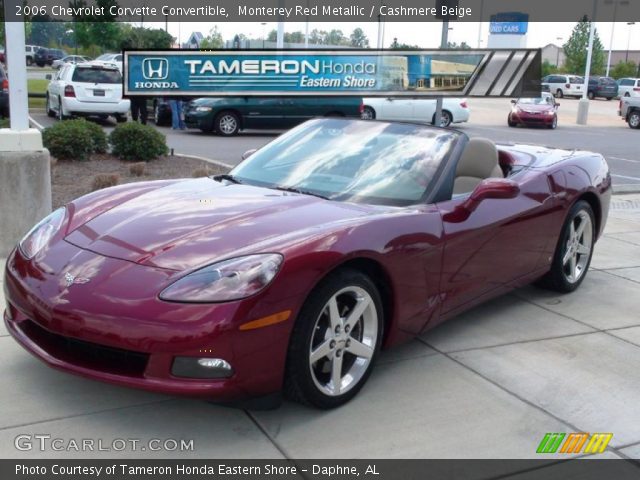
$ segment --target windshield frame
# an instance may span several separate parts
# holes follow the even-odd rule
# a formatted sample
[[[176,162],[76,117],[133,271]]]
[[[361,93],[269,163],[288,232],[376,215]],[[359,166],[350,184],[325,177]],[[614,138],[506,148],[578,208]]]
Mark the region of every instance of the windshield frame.
[[[361,122],[369,124],[406,125],[407,126],[439,131],[452,137],[451,146],[441,159],[434,171],[432,176],[425,186],[422,195],[416,199],[401,199],[389,197],[376,197],[352,195],[346,198],[347,192],[341,192],[327,198],[322,190],[311,189],[295,185],[280,185],[258,180],[240,175],[237,172],[242,166],[251,161],[254,156],[272,143],[280,139],[282,134],[260,148],[233,168],[229,173],[238,179],[241,184],[284,191],[295,189],[304,190],[300,194],[312,195],[317,197],[324,198],[328,201],[363,205],[395,207],[407,207],[432,203],[434,198],[438,197],[442,177],[448,166],[452,164],[452,158],[460,154],[460,145],[465,145],[469,138],[465,133],[455,129],[436,127],[429,124],[418,122],[408,122],[373,120],[364,120],[352,118],[334,118],[316,117],[296,127],[298,128],[310,122],[321,121]]]

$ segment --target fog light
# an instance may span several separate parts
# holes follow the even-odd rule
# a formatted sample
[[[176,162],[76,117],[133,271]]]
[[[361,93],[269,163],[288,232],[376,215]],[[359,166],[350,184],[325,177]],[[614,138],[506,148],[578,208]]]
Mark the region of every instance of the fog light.
[[[217,358],[180,357],[179,357],[175,357],[172,366],[172,375],[187,378],[199,378],[208,379],[227,378],[233,375],[233,370],[230,364],[223,359]]]

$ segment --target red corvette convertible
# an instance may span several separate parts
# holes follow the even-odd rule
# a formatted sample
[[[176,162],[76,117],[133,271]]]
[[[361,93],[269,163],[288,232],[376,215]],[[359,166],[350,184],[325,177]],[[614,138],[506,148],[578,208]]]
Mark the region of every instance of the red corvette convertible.
[[[134,183],[94,192],[60,208],[36,225],[20,242],[7,261],[4,284],[8,303],[4,317],[10,333],[23,347],[52,367],[98,380],[173,394],[186,394],[230,403],[252,398],[275,400],[283,391],[289,398],[321,408],[337,407],[352,398],[365,384],[380,349],[398,344],[479,303],[533,281],[564,293],[576,289],[586,276],[595,243],[606,223],[611,190],[608,166],[600,154],[518,145],[499,145],[452,130],[421,125],[330,118],[309,121],[270,142],[227,174],[211,178]]]

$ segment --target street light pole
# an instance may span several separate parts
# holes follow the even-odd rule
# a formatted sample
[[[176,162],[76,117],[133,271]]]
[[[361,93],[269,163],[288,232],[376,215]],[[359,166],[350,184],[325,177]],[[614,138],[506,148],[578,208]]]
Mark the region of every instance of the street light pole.
[[[448,46],[448,38],[449,24],[449,20],[445,18],[442,23],[441,43],[440,48],[445,50]],[[436,109],[434,118],[434,122],[435,126],[440,126],[442,118],[443,98],[442,96],[438,96],[436,100]]]
[[[582,97],[579,101],[576,124],[586,125],[588,120],[589,100],[587,96],[588,94],[589,78],[591,71],[591,65],[595,32],[595,24],[597,13],[597,0],[594,0],[593,5],[593,13],[590,19],[590,30],[587,55],[584,80]]]
[[[627,22],[628,27],[628,40],[625,58],[625,63],[628,63],[628,59],[630,46],[631,28],[632,25],[635,25],[635,22]]]
[[[559,58],[561,46],[558,46],[557,50],[556,67],[558,70],[559,68]],[[563,37],[556,37],[557,42],[561,42],[563,39]]]

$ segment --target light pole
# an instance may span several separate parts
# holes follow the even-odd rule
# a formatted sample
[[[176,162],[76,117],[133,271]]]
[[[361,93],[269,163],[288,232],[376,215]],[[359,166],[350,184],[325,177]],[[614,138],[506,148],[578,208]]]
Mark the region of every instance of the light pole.
[[[597,4],[598,0],[594,0],[593,5],[593,12],[590,20],[590,30],[587,55],[582,97],[579,101],[576,124],[587,125],[589,104],[588,94],[589,78],[591,70],[591,65],[595,32],[595,23],[597,16]],[[587,19],[585,15],[585,20]]]
[[[559,58],[561,46],[559,45],[557,49],[556,68],[559,69]],[[557,42],[561,42],[563,39],[563,37],[556,37]]]
[[[262,47],[264,50],[265,46],[266,28],[265,28],[267,24],[266,22],[263,22],[261,23],[262,27]]]
[[[628,63],[629,50],[630,46],[631,28],[632,25],[635,25],[635,22],[627,22],[628,27],[628,39],[626,53],[625,58],[625,62]]]
[[[609,48],[607,64],[606,72],[605,76],[609,76],[611,64],[612,50],[615,29],[615,25],[617,16],[617,8],[619,4],[625,6],[629,5],[629,0],[605,0],[605,5],[609,5],[613,4],[614,8],[612,26]]]

